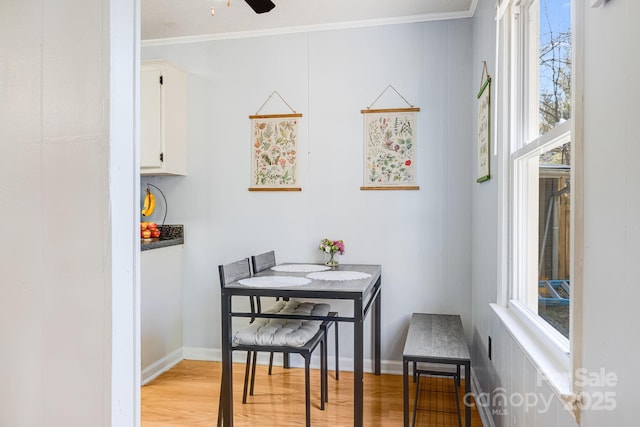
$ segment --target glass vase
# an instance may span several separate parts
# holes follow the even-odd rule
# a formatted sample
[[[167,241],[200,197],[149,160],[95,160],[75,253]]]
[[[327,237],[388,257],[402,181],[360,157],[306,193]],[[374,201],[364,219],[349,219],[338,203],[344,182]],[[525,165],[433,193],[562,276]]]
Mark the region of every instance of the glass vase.
[[[334,267],[338,266],[337,255],[335,252],[331,252],[329,253],[330,257],[329,260],[325,263],[327,266]]]

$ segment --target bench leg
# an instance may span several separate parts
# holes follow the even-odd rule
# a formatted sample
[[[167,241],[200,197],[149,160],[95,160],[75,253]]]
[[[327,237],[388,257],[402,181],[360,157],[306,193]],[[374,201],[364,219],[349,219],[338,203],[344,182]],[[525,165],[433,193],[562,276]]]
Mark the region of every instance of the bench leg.
[[[419,389],[420,379],[420,375],[417,375],[415,392],[414,403],[413,413],[412,422],[412,426],[414,426],[415,427],[416,423],[417,409],[418,405]]]
[[[407,360],[403,360],[403,403],[404,423],[404,427],[409,427],[409,407],[408,400],[409,402],[408,389],[408,366],[409,362]]]
[[[462,427],[461,414],[460,408],[459,399],[458,389],[460,385],[460,365],[457,365],[457,374],[455,378],[454,379],[454,387],[456,403],[458,420],[458,427]]]

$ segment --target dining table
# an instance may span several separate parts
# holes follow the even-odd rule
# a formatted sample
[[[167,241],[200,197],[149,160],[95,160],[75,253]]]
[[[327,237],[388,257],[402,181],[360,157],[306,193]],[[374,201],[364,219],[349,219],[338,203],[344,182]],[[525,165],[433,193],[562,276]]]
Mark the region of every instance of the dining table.
[[[371,348],[373,355],[373,374],[380,375],[381,368],[381,265],[353,264],[340,264],[329,269],[320,264],[283,263],[255,274],[250,280],[233,282],[221,287],[222,364],[222,422],[225,427],[233,427],[233,366],[232,362],[233,340],[233,318],[250,318],[254,317],[336,321],[354,324],[353,365],[354,372],[353,423],[354,427],[364,427],[364,364],[365,320],[371,312]],[[339,313],[335,316],[305,316],[285,314],[252,313],[248,311],[233,311],[232,298],[241,297],[276,297],[294,299],[343,300],[352,302],[353,306],[352,314]],[[280,283],[276,279],[283,277],[291,278]]]

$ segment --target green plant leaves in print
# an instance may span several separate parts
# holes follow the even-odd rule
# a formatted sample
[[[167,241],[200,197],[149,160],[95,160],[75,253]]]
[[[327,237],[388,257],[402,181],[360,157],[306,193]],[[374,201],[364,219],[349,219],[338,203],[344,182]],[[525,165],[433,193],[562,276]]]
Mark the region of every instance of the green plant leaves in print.
[[[415,113],[385,113],[365,114],[365,184],[379,185],[392,184],[407,184],[415,182],[414,143],[413,144]]]
[[[296,184],[296,177],[297,151],[296,147],[297,137],[297,120],[281,118],[271,119],[253,119],[253,136],[252,140],[253,160],[253,181],[255,185],[273,186],[292,185]]]

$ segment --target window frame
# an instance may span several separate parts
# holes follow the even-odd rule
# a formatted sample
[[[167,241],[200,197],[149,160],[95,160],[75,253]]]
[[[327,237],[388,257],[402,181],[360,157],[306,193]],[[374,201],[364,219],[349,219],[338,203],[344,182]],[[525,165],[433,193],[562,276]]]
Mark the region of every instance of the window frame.
[[[582,137],[583,109],[582,105],[583,81],[583,25],[584,7],[580,0],[571,0],[572,56],[572,117],[540,137],[525,138],[532,133],[522,125],[531,113],[531,103],[526,100],[527,108],[517,108],[524,96],[524,83],[529,69],[520,51],[527,41],[522,32],[522,21],[516,22],[515,14],[522,16],[520,7],[540,0],[503,0],[497,9],[496,75],[506,76],[496,81],[496,145],[501,151],[498,161],[498,219],[499,223],[498,254],[498,293],[497,304],[492,304],[493,309],[534,365],[548,381],[551,388],[562,401],[570,407],[574,419],[579,422],[581,388],[574,374],[582,364],[582,325],[582,290],[583,216]],[[514,163],[525,157],[533,155],[568,135],[571,142],[571,262],[570,335],[568,339],[535,313],[525,308],[516,295],[525,285],[522,278],[523,256],[516,247],[521,237],[512,225],[515,217],[523,207],[517,189],[522,183],[514,179]],[[538,255],[535,249],[536,264]]]
[[[549,335],[549,339],[564,353],[570,354],[570,340],[563,335],[537,314],[537,309],[529,308],[527,303],[535,302],[537,307],[537,286],[533,287],[538,280],[537,268],[530,268],[538,264],[538,215],[529,215],[532,211],[530,205],[538,206],[538,160],[540,153],[572,140],[572,118],[557,125],[550,131],[527,143],[511,154],[509,159],[511,191],[512,198],[510,224],[512,228],[512,236],[510,256],[511,262],[511,273],[508,299],[508,303],[515,309],[522,311],[529,310],[533,321]],[[570,262],[573,264],[574,257],[572,253]],[[525,192],[527,197],[521,197]],[[529,238],[532,234],[536,238]]]

